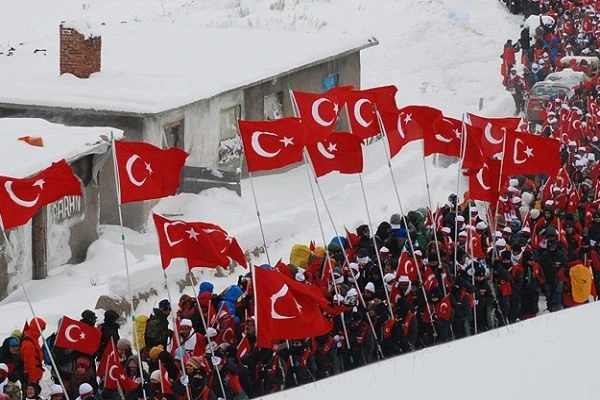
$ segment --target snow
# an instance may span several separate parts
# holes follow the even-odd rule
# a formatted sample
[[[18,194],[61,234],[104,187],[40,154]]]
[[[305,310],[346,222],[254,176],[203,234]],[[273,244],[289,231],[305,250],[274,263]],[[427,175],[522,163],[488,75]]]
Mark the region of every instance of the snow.
[[[68,161],[76,159],[86,154],[102,153],[107,150],[111,135],[115,138],[121,138],[123,133],[121,130],[109,127],[75,127],[58,124],[35,118],[0,118],[0,149],[2,149],[2,157],[0,157],[0,175],[16,177],[20,178],[32,175],[44,169],[54,162],[63,158]],[[34,146],[17,139],[25,136],[40,137],[43,141],[43,147]]]
[[[61,24],[64,28],[71,28],[75,30],[86,38],[96,37],[101,36],[100,26],[95,22],[89,19],[82,18],[80,19],[76,19],[63,21]]]
[[[592,399],[600,388],[595,367],[600,360],[600,353],[595,347],[597,331],[600,326],[597,315],[600,310],[600,304],[589,304],[557,313],[545,314],[539,317],[465,339],[397,357],[321,381],[263,398],[270,400],[284,399],[293,400],[310,398],[329,399],[367,399],[390,400],[418,394],[422,398],[432,399],[439,398],[461,399],[478,398],[489,400],[521,399],[525,398],[552,399]]]
[[[248,67],[255,76],[248,49],[238,45],[235,52],[220,52],[220,59],[232,61],[215,65],[209,56],[217,45],[199,33],[221,34],[226,41],[241,34],[258,39],[266,58],[268,71],[276,70],[295,45],[319,44],[315,51],[343,43],[328,43],[327,37],[377,37],[381,44],[362,52],[362,86],[398,85],[398,105],[425,104],[441,108],[446,115],[460,118],[464,111],[493,116],[512,115],[514,101],[501,85],[500,56],[505,39],[517,36],[522,18],[508,14],[502,2],[492,0],[319,0],[292,1],[252,0],[140,1],[92,0],[87,11],[108,24],[103,30],[103,44],[122,39],[124,43],[136,38],[131,32],[142,32],[157,40],[156,46],[128,44],[115,58],[105,57],[103,71],[84,82],[68,76],[57,78],[56,33],[59,21],[80,5],[64,0],[50,6],[43,0],[14,3],[14,17],[0,25],[0,36],[13,43],[23,42],[12,57],[0,57],[0,95],[81,107],[102,104],[129,110],[152,110],[182,101],[195,89],[194,97],[240,83]],[[388,398],[404,395],[501,398],[591,398],[600,388],[592,367],[598,363],[598,350],[594,347],[598,304],[548,315],[461,341],[420,351],[274,396],[284,398]],[[86,262],[52,269],[47,280],[26,283],[35,311],[46,319],[51,333],[62,314],[77,318],[84,308],[94,309],[100,294],[128,296],[119,227],[103,226],[100,239],[90,247]],[[287,261],[292,244],[322,241],[305,165],[283,173],[253,178],[271,261],[282,257]],[[242,181],[242,197],[225,189],[210,189],[197,195],[183,194],[160,201],[153,210],[185,220],[215,222],[237,237],[243,248],[258,254],[252,261],[260,265],[268,259],[257,250],[262,244],[249,180]],[[405,211],[426,205],[425,164],[434,206],[457,189],[457,164],[437,169],[431,156],[422,161],[422,142],[412,142],[391,161]],[[125,229],[125,239],[134,294],[154,288],[159,294],[141,302],[136,313],[148,314],[157,300],[166,296],[154,227],[150,220],[142,234]],[[367,220],[359,177],[333,174],[318,179],[337,231],[354,228]],[[377,224],[399,210],[385,158],[384,144],[381,140],[365,148],[365,191],[373,223]],[[0,303],[0,338],[23,325],[30,312],[20,289]],[[193,290],[176,284],[185,278],[186,267],[179,261],[167,270],[167,282],[174,301],[182,294]],[[194,270],[199,280],[212,280],[219,291],[246,271],[239,269],[226,278],[215,278],[211,270]],[[327,242],[335,233],[319,195],[317,203]],[[184,31],[196,35],[193,47],[172,40]],[[200,69],[213,71],[197,88],[189,83]],[[30,54],[32,47],[48,45],[48,56]],[[181,92],[166,93],[165,81]],[[121,329],[121,336],[131,335],[129,325]],[[462,194],[467,186],[460,179],[458,192]],[[299,49],[297,56],[307,58],[311,54]],[[35,16],[29,13],[33,2],[37,8]],[[171,73],[160,73],[167,63]],[[15,78],[27,74],[27,81]]]
[[[320,34],[288,31],[277,33],[277,44],[271,45],[274,33],[266,30],[233,28],[224,29],[200,27],[195,24],[134,23],[108,24],[99,28],[102,39],[102,69],[87,79],[79,79],[69,74],[59,76],[58,33],[28,43],[18,50],[16,56],[0,58],[0,103],[37,105],[134,113],[157,113],[182,106],[269,78],[356,48],[376,43],[366,35]],[[33,54],[35,48],[46,48],[45,56]],[[227,79],[214,79],[219,76]]]

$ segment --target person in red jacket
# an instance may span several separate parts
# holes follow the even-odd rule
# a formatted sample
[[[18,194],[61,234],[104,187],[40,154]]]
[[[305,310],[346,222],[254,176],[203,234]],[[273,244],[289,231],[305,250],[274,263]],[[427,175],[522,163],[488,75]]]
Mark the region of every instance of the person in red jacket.
[[[505,43],[503,52],[501,56],[503,61],[502,68],[502,74],[504,78],[503,85],[507,86],[509,72],[516,63],[516,54],[520,49],[518,43],[514,45],[510,39]]]
[[[43,355],[42,348],[40,344],[40,339],[42,331],[46,328],[46,323],[41,317],[34,317],[24,331],[24,332],[21,342],[20,352],[24,367],[25,378],[25,382],[30,383],[38,383],[41,379],[44,373],[43,362]]]

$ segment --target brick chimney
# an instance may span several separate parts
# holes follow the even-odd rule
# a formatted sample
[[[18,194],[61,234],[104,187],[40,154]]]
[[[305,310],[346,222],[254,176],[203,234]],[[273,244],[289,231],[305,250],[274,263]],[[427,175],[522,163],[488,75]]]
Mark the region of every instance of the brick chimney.
[[[88,78],[92,73],[101,71],[101,37],[88,32],[81,32],[71,24],[67,24],[63,22],[60,26],[60,74],[70,73],[80,78]]]

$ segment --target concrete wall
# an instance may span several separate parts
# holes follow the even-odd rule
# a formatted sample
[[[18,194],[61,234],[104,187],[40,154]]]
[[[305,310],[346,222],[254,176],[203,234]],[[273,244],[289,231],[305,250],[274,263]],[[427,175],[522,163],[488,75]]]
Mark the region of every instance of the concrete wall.
[[[31,221],[27,224],[7,231],[7,235],[12,247],[15,251],[10,253],[4,241],[4,235],[0,235],[0,299],[4,298],[11,292],[19,288],[15,268],[18,267],[22,277],[25,282],[31,280],[32,274],[32,230]],[[10,255],[14,253],[15,259]]]

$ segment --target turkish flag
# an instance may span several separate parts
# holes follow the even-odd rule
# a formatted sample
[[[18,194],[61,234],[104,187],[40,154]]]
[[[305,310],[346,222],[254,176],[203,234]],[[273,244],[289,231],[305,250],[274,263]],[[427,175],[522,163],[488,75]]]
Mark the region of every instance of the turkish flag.
[[[359,91],[351,91],[344,93],[344,97],[347,108],[352,134],[365,139],[378,135],[381,131],[375,110],[385,113],[397,111],[395,97],[398,89],[394,86],[385,86]]]
[[[180,178],[188,153],[178,148],[162,149],[151,144],[143,142],[115,141],[114,148],[118,173],[120,202],[122,204],[130,202],[162,198],[176,194],[180,184]]]
[[[480,235],[476,231],[475,227],[471,226],[466,227],[468,233],[466,246],[468,254],[472,256],[473,258],[478,259],[485,258],[485,253],[484,253]]]
[[[240,341],[237,346],[237,356],[238,360],[239,360],[249,352],[250,352],[252,348],[248,338],[246,335],[242,335],[242,339]]]
[[[194,226],[201,228],[206,233],[207,233],[210,239],[218,250],[224,255],[235,261],[245,268],[247,268],[247,264],[245,255],[238,242],[235,238],[231,236],[222,228],[216,224],[201,222],[193,222]]]
[[[107,367],[115,362],[120,362],[118,353],[113,339],[112,338],[106,346],[100,360],[96,370],[96,375],[103,379],[107,372]]]
[[[307,143],[306,147],[314,168],[317,177],[325,175],[333,171],[337,171],[343,174],[348,174],[361,173],[363,169],[362,139],[347,132],[333,132],[327,139],[318,141],[313,143]]]
[[[209,234],[205,232],[202,223],[187,222],[179,220],[170,220],[157,214],[152,214],[158,235],[163,270],[168,267],[172,259],[177,258],[185,258],[190,269],[196,267],[205,267],[212,268],[219,266],[226,268],[229,264],[229,260],[215,245]]]
[[[239,120],[239,127],[241,134],[245,155],[249,172],[278,169],[301,161],[303,157],[303,151],[305,140],[305,130],[299,118],[283,118],[271,121],[249,121]]]
[[[4,176],[0,176],[0,215],[4,229],[9,229],[26,224],[36,213],[42,207],[58,200],[67,195],[82,196],[81,183],[67,162],[63,159],[53,164],[39,173],[31,177],[22,179]]]
[[[475,174],[469,176],[469,197],[475,200],[486,201],[491,203],[496,201],[499,196],[500,172],[500,160],[486,159],[482,168]]]
[[[346,94],[347,90],[336,90],[328,93],[320,94],[295,91],[292,91],[293,99],[295,101],[299,115],[306,130],[306,142],[312,142],[326,139],[333,131],[337,123],[339,114],[344,104],[343,98]]]
[[[386,112],[381,112],[382,121],[388,141],[390,152],[390,156],[394,157],[402,148],[407,143],[433,134],[433,127],[437,120],[443,116],[441,110],[426,106],[411,105],[402,108],[392,113]]]
[[[577,141],[581,140],[584,135],[584,129],[582,120],[582,116],[576,112],[572,112],[570,117],[568,121],[568,126],[567,131],[569,139]]]
[[[553,189],[557,187],[562,189],[568,192],[570,189],[570,179],[567,172],[565,168],[561,167],[558,172],[556,176],[550,176],[542,188],[541,192],[542,202],[553,198]]]
[[[536,135],[511,131],[508,131],[506,135],[506,142],[502,173],[506,176],[516,175],[539,174],[546,174],[552,176],[556,175],[561,166],[560,151],[560,142],[557,140]]]
[[[428,156],[436,153],[456,157],[460,157],[461,151],[462,121],[444,116],[441,118],[437,119],[433,126],[433,130],[429,134],[424,136],[424,156]]]
[[[140,384],[131,379],[126,373],[118,358],[114,358],[109,356],[106,361],[107,361],[104,377],[105,378],[104,385],[105,389],[116,389],[120,388],[125,393],[129,392],[137,388]],[[106,348],[113,347],[113,352],[118,353],[114,349],[114,341]]]
[[[443,320],[450,321],[452,317],[452,306],[451,302],[450,295],[446,295],[438,304],[435,305],[435,310],[438,317],[438,318]]]
[[[466,125],[466,132],[462,162],[463,175],[471,175],[479,171],[483,167],[484,159],[481,147],[481,137],[482,133],[481,129],[475,127],[470,125]]]
[[[274,340],[293,339],[303,339],[309,337],[324,335],[332,330],[333,324],[323,314],[321,310],[329,307],[328,302],[316,285],[305,285],[275,270],[269,270],[258,267],[254,269],[253,283],[254,287],[256,314],[257,346],[261,348],[271,348]]]
[[[166,369],[160,360],[159,361],[159,367],[161,379],[161,388],[162,394],[173,394],[172,389],[172,384],[170,380]]]
[[[515,131],[519,126],[522,118],[516,117],[492,118],[483,117],[470,113],[468,113],[471,125],[482,130],[481,143],[482,152],[485,157],[492,158],[497,154],[502,152],[505,132],[508,130]]]
[[[404,276],[408,276],[411,281],[418,280],[418,275],[417,268],[412,257],[411,257],[407,251],[403,251],[400,258],[398,262],[396,273],[396,277]]]
[[[67,349],[77,350],[86,354],[92,355],[97,351],[100,344],[102,334],[100,329],[72,319],[66,316],[64,316],[56,334],[56,338],[55,345]]]

